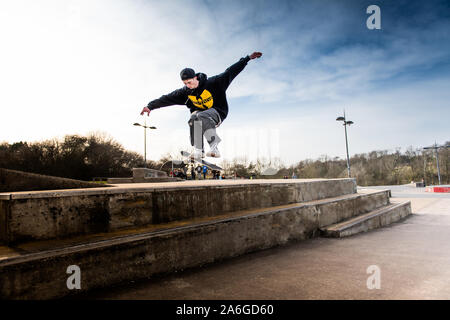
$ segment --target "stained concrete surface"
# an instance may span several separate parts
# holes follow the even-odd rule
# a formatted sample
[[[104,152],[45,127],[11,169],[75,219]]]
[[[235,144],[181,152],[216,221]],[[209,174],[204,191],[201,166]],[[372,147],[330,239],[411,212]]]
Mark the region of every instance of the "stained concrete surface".
[[[192,181],[157,183],[137,183],[132,186],[120,185],[116,188],[107,188],[30,192],[0,193],[0,222],[4,227],[0,229],[0,241],[10,244],[28,241],[56,239],[143,226],[158,223],[166,223],[178,220],[215,215],[249,209],[266,207],[321,199],[356,193],[356,179],[274,179],[272,180],[226,180]]]
[[[424,192],[424,188],[415,188],[411,186],[379,187],[392,189],[392,202],[411,199],[413,215],[402,221],[380,229],[341,239],[316,238],[291,244],[287,246],[257,252],[206,266],[172,274],[134,282],[115,287],[91,292],[75,297],[85,299],[200,299],[281,299],[285,300],[316,299],[450,299],[450,194],[436,194]],[[371,274],[367,274],[367,268],[372,265],[378,266],[380,271],[380,289],[368,289],[366,283]]]

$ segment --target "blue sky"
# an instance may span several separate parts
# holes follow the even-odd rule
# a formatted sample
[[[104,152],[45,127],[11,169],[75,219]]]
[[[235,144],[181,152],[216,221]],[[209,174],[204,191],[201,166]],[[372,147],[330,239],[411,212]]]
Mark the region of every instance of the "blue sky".
[[[256,51],[264,52],[262,58],[251,62],[227,90],[230,114],[218,131],[223,140],[220,146],[224,159],[245,158],[252,160],[257,157],[278,158],[286,164],[322,156],[345,158],[344,129],[335,119],[345,110],[348,118],[356,123],[349,128],[349,155],[377,150],[425,146],[450,140],[450,4],[446,1],[150,1],[113,0],[30,1],[17,0],[0,2],[0,32],[3,40],[0,55],[0,83],[3,92],[0,96],[0,142],[37,141],[72,134],[107,133],[130,150],[143,153],[143,132],[131,123],[144,121],[139,112],[149,101],[182,86],[178,71],[187,66],[211,76],[221,72],[241,57]],[[145,121],[159,128],[148,135],[148,157],[155,160],[167,153],[175,155],[190,146],[187,123],[189,113],[183,105],[154,110]],[[381,8],[381,30],[370,30],[366,27],[367,7],[374,4]]]

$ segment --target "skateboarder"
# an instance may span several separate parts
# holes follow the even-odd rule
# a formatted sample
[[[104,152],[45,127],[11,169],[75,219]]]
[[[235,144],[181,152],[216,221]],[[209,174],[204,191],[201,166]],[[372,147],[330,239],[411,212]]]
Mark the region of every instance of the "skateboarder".
[[[221,140],[218,136],[215,129],[224,121],[228,113],[228,105],[226,97],[226,90],[232,81],[245,67],[250,60],[262,57],[262,52],[254,52],[244,57],[220,74],[209,78],[203,73],[196,73],[192,68],[185,68],[180,72],[180,76],[185,86],[150,102],[142,110],[141,115],[147,114],[149,116],[151,110],[172,105],[181,105],[185,104],[190,110],[191,116],[189,121],[191,144],[194,148],[193,158],[204,158],[203,135],[210,146],[210,150],[205,156],[220,158],[220,153],[217,146]]]

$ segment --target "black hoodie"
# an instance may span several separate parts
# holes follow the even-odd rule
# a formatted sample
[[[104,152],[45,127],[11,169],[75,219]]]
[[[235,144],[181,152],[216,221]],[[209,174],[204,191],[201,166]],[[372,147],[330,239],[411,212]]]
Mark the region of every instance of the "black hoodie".
[[[191,112],[213,108],[218,111],[222,121],[225,119],[228,113],[228,105],[226,97],[226,90],[232,81],[245,67],[250,59],[248,55],[228,68],[221,74],[208,78],[206,74],[202,73],[197,73],[196,75],[200,85],[195,89],[190,89],[185,86],[150,102],[147,107],[151,110],[172,105],[181,105],[185,104],[190,110]]]

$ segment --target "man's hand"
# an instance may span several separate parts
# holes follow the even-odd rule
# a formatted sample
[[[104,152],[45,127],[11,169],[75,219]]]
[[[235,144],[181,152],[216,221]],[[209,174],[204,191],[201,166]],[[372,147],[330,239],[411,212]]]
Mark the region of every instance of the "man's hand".
[[[249,54],[250,59],[260,58],[262,55],[262,53],[260,52],[253,52],[250,56]]]
[[[144,107],[140,115],[144,115],[144,113],[147,113],[148,117],[150,113],[150,109],[148,107]]]

